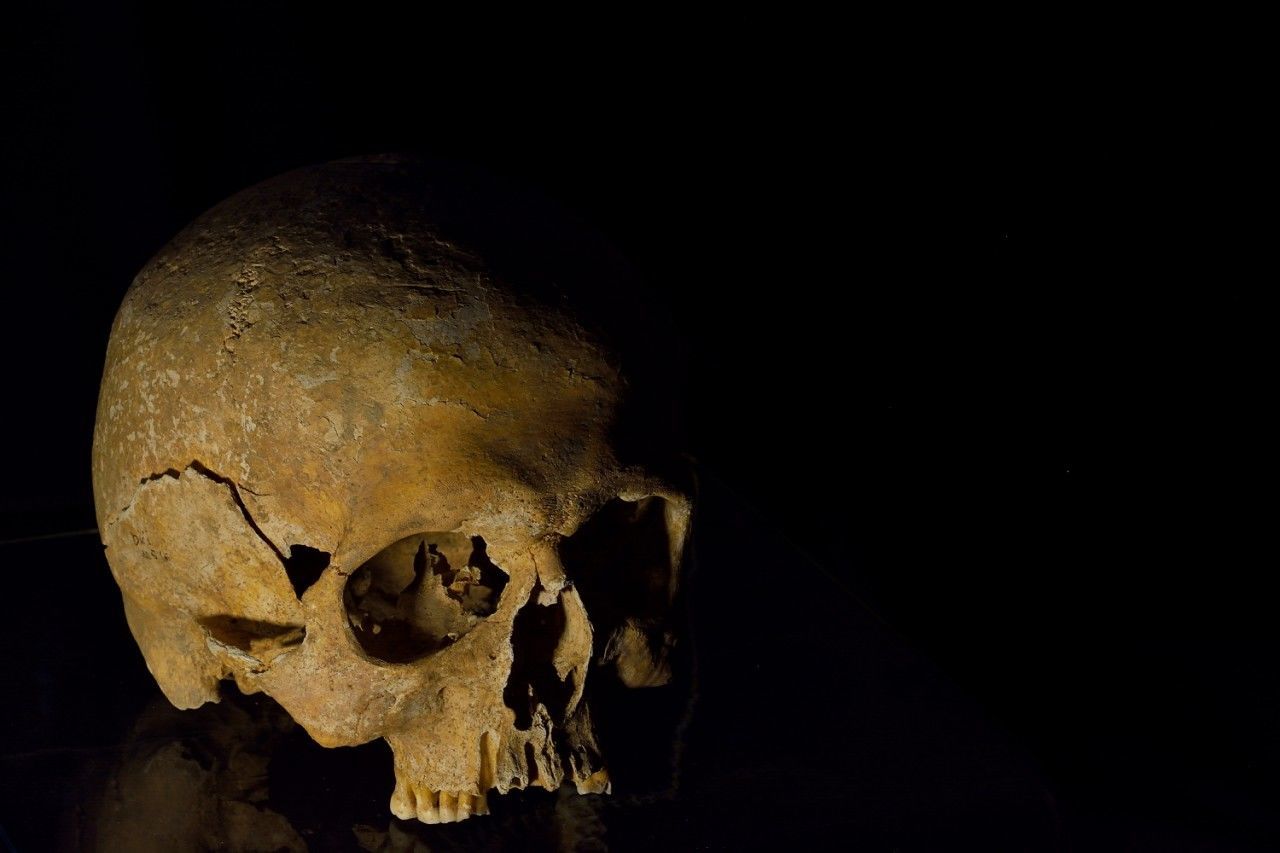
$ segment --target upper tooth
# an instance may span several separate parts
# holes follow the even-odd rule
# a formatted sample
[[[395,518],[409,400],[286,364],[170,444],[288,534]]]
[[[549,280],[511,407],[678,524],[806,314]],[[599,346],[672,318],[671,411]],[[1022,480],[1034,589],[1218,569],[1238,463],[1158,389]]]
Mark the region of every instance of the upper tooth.
[[[457,798],[454,794],[442,791],[439,795],[439,817],[441,822],[453,822],[457,820],[456,811]]]
[[[417,817],[417,808],[412,786],[401,784],[398,780],[390,802],[391,812],[398,818],[408,820]]]
[[[417,817],[420,822],[431,824],[442,822],[440,813],[437,807],[437,793],[429,789],[422,788],[418,790],[417,805]]]
[[[459,821],[466,819],[472,814],[473,808],[473,796],[468,793],[459,793],[457,800],[456,814]]]

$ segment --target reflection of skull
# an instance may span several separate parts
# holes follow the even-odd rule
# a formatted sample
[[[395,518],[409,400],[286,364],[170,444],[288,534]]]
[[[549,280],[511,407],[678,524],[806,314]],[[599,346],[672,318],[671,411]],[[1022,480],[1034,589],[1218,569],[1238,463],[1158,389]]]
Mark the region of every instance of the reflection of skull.
[[[395,753],[394,814],[429,822],[457,821],[485,808],[487,791],[575,783],[581,792],[606,792],[610,786],[591,716],[589,677],[640,687],[665,684],[673,635],[670,616],[690,513],[688,493],[657,473],[660,438],[641,442],[621,406],[633,402],[628,363],[571,301],[528,296],[511,255],[456,240],[479,222],[410,161],[345,161],[301,170],[235,196],[188,227],[139,274],[114,323],[100,398],[93,459],[99,525],[133,634],[164,693],[180,708],[217,700],[219,679],[272,696],[321,744],[338,747],[385,737]]]

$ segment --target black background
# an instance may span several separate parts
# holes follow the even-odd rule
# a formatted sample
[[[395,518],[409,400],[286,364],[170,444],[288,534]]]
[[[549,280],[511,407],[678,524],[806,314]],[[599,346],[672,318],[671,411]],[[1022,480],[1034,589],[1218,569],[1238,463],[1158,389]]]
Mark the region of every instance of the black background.
[[[1188,204],[1191,167],[1135,131],[1147,120],[1135,87],[1030,78],[1022,58],[938,60],[935,67],[897,50],[873,55],[831,28],[796,20],[576,19],[559,37],[467,31],[447,22],[222,4],[185,12],[107,5],[48,8],[7,33],[3,232],[5,400],[1,426],[8,487],[0,491],[3,534],[9,539],[93,526],[88,463],[96,394],[112,315],[136,270],[185,223],[232,192],[295,166],[361,153],[413,149],[465,162],[558,201],[606,233],[669,304],[689,350],[685,395],[691,450],[717,489],[801,561],[759,581],[789,591],[817,582],[854,610],[877,613],[902,647],[931,661],[1031,765],[1049,793],[1055,828],[1011,846],[1140,849],[1274,844],[1280,729],[1269,603],[1259,586],[1275,562],[1258,557],[1263,423],[1262,312],[1248,286],[1205,255],[1214,213]],[[75,567],[22,563],[0,549],[7,601],[31,607],[32,590],[56,587],[73,627],[80,607],[112,606],[77,599]],[[837,666],[853,657],[832,638],[792,652]],[[916,756],[907,762],[925,790],[948,768]],[[1184,214],[1207,223],[1190,241],[1164,229]],[[784,596],[792,621],[809,619],[805,593]],[[829,695],[832,708],[860,701],[858,695]]]

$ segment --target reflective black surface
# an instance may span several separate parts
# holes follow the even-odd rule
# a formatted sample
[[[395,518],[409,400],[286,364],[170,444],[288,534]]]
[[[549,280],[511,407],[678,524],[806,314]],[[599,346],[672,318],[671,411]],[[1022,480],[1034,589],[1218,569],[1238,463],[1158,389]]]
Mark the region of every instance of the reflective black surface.
[[[386,748],[319,750],[295,729],[269,739],[266,808],[314,849],[399,845],[555,848],[570,831],[616,848],[686,848],[1230,850],[1280,848],[1280,686],[1272,586],[1273,318],[1264,277],[1234,269],[1258,230],[1228,199],[1197,198],[1199,188],[1251,189],[1248,159],[1203,148],[1190,97],[1199,86],[1220,116],[1261,114],[1227,87],[1180,84],[1134,53],[1132,81],[1106,67],[1090,91],[1094,55],[1060,64],[1063,80],[1047,84],[1017,56],[994,55],[986,75],[961,73],[987,57],[968,40],[930,66],[890,42],[882,55],[797,10],[754,17],[649,13],[555,42],[520,28],[512,43],[442,37],[434,3],[424,25],[369,9],[254,3],[57,2],[15,5],[5,33],[5,181],[0,203],[5,305],[0,540],[91,526],[90,435],[111,319],[134,273],[193,217],[240,189],[307,162],[406,149],[463,162],[557,200],[609,237],[672,309],[689,362],[684,389],[690,452],[732,485],[733,495],[706,476],[697,539],[698,690],[675,793],[649,800],[530,797],[494,805],[499,819],[450,832],[389,821]],[[0,848],[64,849],[102,837],[99,804],[138,738],[160,738],[158,695],[124,626],[118,596],[91,538],[0,545]],[[238,730],[212,710],[177,716],[193,734]],[[851,587],[894,627],[886,629],[842,591]],[[157,815],[134,805],[118,812],[160,825]]]

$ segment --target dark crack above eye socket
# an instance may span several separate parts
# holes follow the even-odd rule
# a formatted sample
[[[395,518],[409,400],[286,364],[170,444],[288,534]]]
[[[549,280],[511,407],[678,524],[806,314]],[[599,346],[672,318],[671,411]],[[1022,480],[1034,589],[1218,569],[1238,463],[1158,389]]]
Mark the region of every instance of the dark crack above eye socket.
[[[384,548],[351,573],[344,590],[344,600],[353,634],[368,656],[390,663],[412,662],[453,643],[495,610],[508,578],[503,570],[489,559],[483,538],[448,532],[426,532],[407,537]]]

